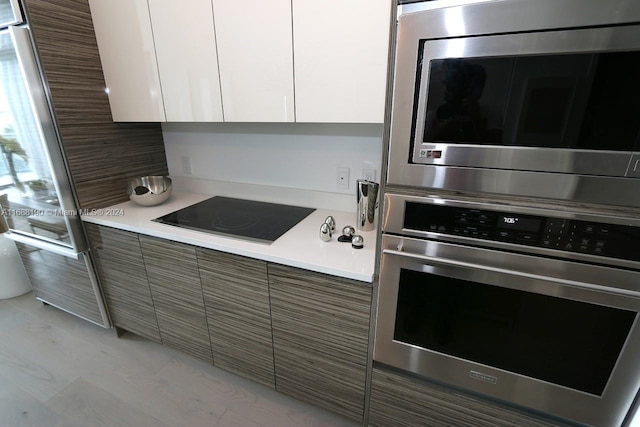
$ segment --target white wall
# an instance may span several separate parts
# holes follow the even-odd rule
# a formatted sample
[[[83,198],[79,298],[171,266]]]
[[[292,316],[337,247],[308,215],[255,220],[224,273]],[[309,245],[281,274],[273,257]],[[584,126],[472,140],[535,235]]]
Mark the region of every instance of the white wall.
[[[339,199],[347,195],[355,195],[355,180],[361,178],[362,168],[376,169],[376,181],[380,181],[380,173],[382,145],[382,124],[372,124],[232,123],[166,123],[162,125],[169,171],[174,181],[179,183],[176,189],[201,191],[202,186],[191,188],[185,183],[198,181],[229,182],[318,192],[322,192],[324,201],[333,194]],[[338,166],[350,168],[349,190],[336,189],[336,170]],[[191,174],[185,174],[184,163],[186,156],[190,162]]]

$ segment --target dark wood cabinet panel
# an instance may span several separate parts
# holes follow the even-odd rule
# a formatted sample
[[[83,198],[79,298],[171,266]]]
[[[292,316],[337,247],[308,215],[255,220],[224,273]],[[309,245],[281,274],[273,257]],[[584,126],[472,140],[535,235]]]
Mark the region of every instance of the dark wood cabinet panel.
[[[50,304],[97,324],[103,325],[102,317],[85,260],[77,260],[16,242],[17,247],[36,296]]]
[[[276,381],[276,390],[336,412],[361,422],[363,416],[370,312],[372,288],[368,284],[284,266],[268,264],[274,346]]]
[[[369,427],[412,427],[416,426],[451,427],[566,427],[565,424],[540,418],[514,409],[481,399],[412,377],[382,369],[374,365],[372,380],[369,411]]]
[[[127,201],[126,187],[127,179],[134,176],[168,174],[161,127],[158,123],[113,123],[88,0],[22,0],[50,93],[63,148],[81,208],[87,209],[104,207]]]
[[[266,262],[211,250],[198,248],[197,254],[210,332],[210,336],[215,365],[219,367],[274,388],[275,383],[267,266]]]
[[[105,298],[114,325],[157,342],[161,342],[159,331],[144,264],[139,240],[137,234],[93,224],[85,223],[85,225]]]
[[[139,236],[143,257],[163,344],[170,346],[213,364],[209,334],[196,255],[196,248],[189,245],[146,236]]]

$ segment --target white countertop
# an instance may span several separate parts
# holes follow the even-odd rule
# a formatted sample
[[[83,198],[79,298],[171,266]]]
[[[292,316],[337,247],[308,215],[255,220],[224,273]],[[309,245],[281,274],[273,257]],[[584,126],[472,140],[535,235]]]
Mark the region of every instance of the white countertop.
[[[92,212],[85,212],[82,216],[83,221],[170,240],[267,261],[370,283],[373,282],[376,240],[376,231],[356,232],[364,237],[364,248],[354,250],[349,243],[342,243],[337,241],[343,227],[347,225],[355,226],[356,214],[352,212],[334,211],[318,209],[311,214],[271,244],[260,243],[181,228],[152,221],[154,219],[212,197],[215,195],[174,191],[169,199],[161,205],[152,207],[142,207],[130,201]],[[330,214],[336,219],[336,232],[330,242],[322,242],[319,237],[319,227]]]

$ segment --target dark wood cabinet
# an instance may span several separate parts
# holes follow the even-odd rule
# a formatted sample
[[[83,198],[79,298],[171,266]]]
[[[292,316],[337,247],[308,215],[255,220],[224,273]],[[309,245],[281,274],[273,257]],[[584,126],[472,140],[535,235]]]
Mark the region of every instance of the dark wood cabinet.
[[[142,254],[163,344],[170,346],[200,359],[213,363],[209,334],[199,273],[195,247],[184,244],[146,236],[139,236]]]
[[[142,257],[140,242],[137,234],[129,232],[87,223],[85,224],[100,280],[112,321],[115,326],[148,338],[161,343],[161,339],[146,272]]]
[[[276,383],[276,390],[304,401],[315,404],[358,421],[362,421],[364,409],[367,355],[372,288],[370,284],[344,279],[285,266],[268,264],[269,282],[273,331]]]
[[[88,229],[99,266],[109,308],[116,326],[150,338],[211,363],[221,368],[256,381],[289,395],[317,405],[359,421],[363,419],[370,311],[372,288],[369,284],[298,269],[161,239],[88,224]]]
[[[215,366],[261,383],[273,388],[275,387],[269,292],[266,262],[198,247],[197,251],[200,274],[210,333],[210,337]]]
[[[372,427],[409,427],[418,426],[451,427],[567,427],[567,425],[523,412],[419,379],[394,372],[374,366],[371,387],[368,425]]]

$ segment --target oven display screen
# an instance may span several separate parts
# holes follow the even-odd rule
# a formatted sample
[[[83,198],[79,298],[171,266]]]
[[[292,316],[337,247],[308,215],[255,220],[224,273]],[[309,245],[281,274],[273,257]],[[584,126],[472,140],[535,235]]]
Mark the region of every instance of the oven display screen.
[[[497,228],[499,228],[512,230],[516,231],[527,232],[531,232],[535,233],[539,231],[542,223],[542,219],[534,217],[530,217],[517,215],[513,215],[501,214],[498,218]]]

